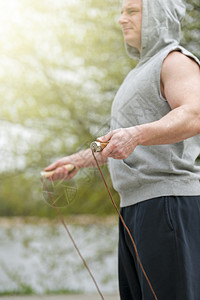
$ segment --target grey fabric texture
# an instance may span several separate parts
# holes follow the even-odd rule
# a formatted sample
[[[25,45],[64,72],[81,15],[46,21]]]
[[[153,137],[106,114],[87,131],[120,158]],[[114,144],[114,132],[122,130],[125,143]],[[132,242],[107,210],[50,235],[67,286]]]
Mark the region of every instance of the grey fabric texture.
[[[185,6],[181,0],[143,0],[142,43],[141,55],[138,50],[126,44],[128,55],[135,59],[139,60],[138,64],[127,76],[118,91],[112,104],[111,117],[111,130],[119,128],[125,128],[155,121],[160,119],[171,110],[166,100],[162,97],[160,89],[160,75],[163,61],[171,51],[179,51],[192,58],[200,65],[199,60],[189,52],[179,45],[181,31],[181,27],[180,23],[185,14]],[[174,195],[175,196],[200,195],[200,165],[196,158],[200,155],[200,137],[199,135],[175,144],[166,145],[138,146],[128,158],[121,160],[109,158],[108,164],[114,188],[118,191],[120,198],[120,206],[125,207],[149,199],[157,197]]]

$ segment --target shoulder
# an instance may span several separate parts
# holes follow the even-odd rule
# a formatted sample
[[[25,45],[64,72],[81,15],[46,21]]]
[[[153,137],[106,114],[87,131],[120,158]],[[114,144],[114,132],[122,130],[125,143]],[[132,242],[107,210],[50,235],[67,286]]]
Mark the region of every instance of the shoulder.
[[[184,102],[186,98],[191,100],[191,96],[196,99],[197,97],[199,100],[200,88],[200,67],[198,63],[193,59],[178,51],[174,51],[169,54],[163,62],[161,73],[161,91],[163,96],[168,102],[171,108],[175,108]]]
[[[191,74],[196,74],[198,75],[200,71],[200,67],[195,60],[186,55],[179,51],[173,51],[167,56],[163,62],[161,73],[161,77],[162,81],[165,81],[165,79],[175,77],[182,77],[187,76]]]

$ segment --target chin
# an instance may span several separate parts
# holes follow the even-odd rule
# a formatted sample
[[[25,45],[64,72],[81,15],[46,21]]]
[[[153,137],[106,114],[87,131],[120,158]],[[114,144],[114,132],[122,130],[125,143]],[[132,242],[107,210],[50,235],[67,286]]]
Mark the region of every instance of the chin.
[[[124,36],[124,41],[131,46],[135,47],[135,44],[131,38],[127,36]]]
[[[129,45],[133,47],[137,48],[135,44],[131,41],[128,39],[124,39],[125,42]]]

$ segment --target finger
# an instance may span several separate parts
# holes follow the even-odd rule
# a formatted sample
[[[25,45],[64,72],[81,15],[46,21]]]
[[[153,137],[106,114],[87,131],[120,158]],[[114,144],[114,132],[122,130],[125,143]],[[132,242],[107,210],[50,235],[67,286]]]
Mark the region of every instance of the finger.
[[[63,167],[59,167],[57,168],[52,171],[46,172],[46,176],[45,177],[49,179],[54,181],[57,180],[63,179],[64,176],[65,178],[66,174],[67,176],[69,171]]]
[[[113,154],[115,154],[116,150],[111,142],[102,150],[102,153],[101,151],[102,156],[108,157],[112,157]]]
[[[69,180],[73,178],[76,174],[78,172],[78,168],[74,168],[73,170],[66,169],[66,166],[62,166],[64,167],[60,167],[56,169],[52,175],[47,178],[51,181],[64,180]]]
[[[57,161],[58,162],[55,162],[51,164],[44,169],[46,171],[51,171],[55,169],[56,169],[61,166],[61,162]]]
[[[113,135],[113,131],[110,131],[109,133],[105,135],[98,138],[97,137],[97,141],[102,142],[106,142],[110,140]]]
[[[57,173],[59,174],[54,174],[49,177],[48,178],[49,181],[57,181],[64,180],[62,179],[68,177],[66,176],[61,173]]]
[[[66,180],[68,180],[66,181],[70,180],[77,174],[78,170],[73,170],[75,171],[70,172],[66,178],[64,179]]]
[[[41,176],[45,178],[48,178],[55,174],[56,171],[60,169],[60,167],[58,167],[58,168],[50,170],[46,170],[41,172]]]
[[[73,167],[72,166],[72,161],[71,163],[69,159],[65,159],[63,158],[61,159],[56,161],[45,168],[44,170],[48,172],[48,171],[52,171],[56,169],[65,165],[67,165],[65,166],[69,165],[69,168]],[[68,167],[65,167],[67,168],[68,168]]]
[[[67,180],[69,180],[73,178],[77,172],[78,171],[77,168],[74,167],[72,170],[68,169],[66,171],[66,166],[63,166],[62,169],[63,173],[62,174],[62,179]]]

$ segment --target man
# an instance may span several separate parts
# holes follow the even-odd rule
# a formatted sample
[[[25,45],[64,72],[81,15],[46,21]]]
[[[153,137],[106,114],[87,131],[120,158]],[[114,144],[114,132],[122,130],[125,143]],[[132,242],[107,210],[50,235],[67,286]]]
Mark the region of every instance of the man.
[[[179,45],[180,33],[180,22],[184,15],[185,8],[181,0],[123,0],[120,22],[128,54],[133,58],[139,60],[138,66],[128,74],[121,86],[113,102],[111,116],[111,131],[105,136],[98,139],[102,142],[110,141],[108,145],[98,156],[100,163],[109,163],[109,168],[114,187],[120,194],[121,213],[135,240],[141,261],[159,300],[196,300],[200,298],[200,165],[197,159],[200,153],[200,68],[198,59]],[[120,223],[119,238],[119,279],[120,295],[122,300],[150,300],[154,297],[147,283],[137,262],[130,239]],[[71,179],[82,167],[95,165],[91,156],[90,149],[59,160],[48,167],[47,171],[57,168],[67,163],[73,163],[77,166],[76,170],[68,174],[64,168],[59,168],[52,177],[53,180],[64,178]]]

